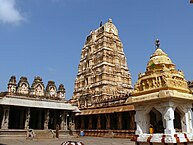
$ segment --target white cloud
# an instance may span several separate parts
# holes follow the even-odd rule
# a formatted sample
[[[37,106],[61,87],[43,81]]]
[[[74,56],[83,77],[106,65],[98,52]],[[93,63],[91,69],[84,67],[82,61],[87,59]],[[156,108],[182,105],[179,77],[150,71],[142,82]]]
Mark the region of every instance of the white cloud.
[[[17,24],[24,20],[24,18],[21,14],[16,8],[16,1],[14,0],[0,0],[0,22],[3,23]]]

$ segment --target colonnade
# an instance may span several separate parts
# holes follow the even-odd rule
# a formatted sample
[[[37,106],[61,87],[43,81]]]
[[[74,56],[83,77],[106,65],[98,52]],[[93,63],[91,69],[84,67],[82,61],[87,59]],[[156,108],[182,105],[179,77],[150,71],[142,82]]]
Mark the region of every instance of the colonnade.
[[[73,114],[74,113],[63,110],[52,109],[34,108],[21,107],[9,106],[1,106],[0,109],[0,129],[43,129],[41,130],[48,129],[56,129],[56,125],[59,125],[60,130],[73,130],[75,129],[74,124],[74,119]]]
[[[76,116],[76,129],[85,130],[135,130],[135,122],[134,118],[135,112],[133,111],[129,111],[127,112],[117,112],[106,114],[100,114],[84,115]]]

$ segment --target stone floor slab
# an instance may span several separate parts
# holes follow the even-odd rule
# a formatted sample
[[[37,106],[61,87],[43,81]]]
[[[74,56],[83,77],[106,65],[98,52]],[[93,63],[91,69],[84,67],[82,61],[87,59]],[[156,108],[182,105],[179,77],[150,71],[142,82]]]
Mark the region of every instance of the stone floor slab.
[[[61,145],[62,142],[67,141],[80,141],[84,143],[86,145],[134,145],[134,142],[131,142],[130,139],[111,138],[91,137],[80,137],[78,138],[74,138],[56,139],[38,139],[34,140],[22,139],[0,139],[0,145],[32,145]]]

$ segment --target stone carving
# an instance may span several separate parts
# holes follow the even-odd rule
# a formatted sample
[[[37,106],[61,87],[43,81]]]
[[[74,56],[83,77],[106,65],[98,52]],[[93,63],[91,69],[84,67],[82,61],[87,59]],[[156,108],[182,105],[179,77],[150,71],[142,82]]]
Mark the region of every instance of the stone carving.
[[[49,110],[46,110],[45,112],[45,116],[44,129],[48,129],[49,117],[50,119],[49,114]]]
[[[47,87],[46,88],[47,96],[53,97],[53,98],[57,97],[57,91],[56,86],[54,81],[48,81]]]
[[[65,99],[65,92],[66,92],[63,84],[60,84],[57,92],[58,98]]]
[[[34,78],[34,80],[31,86],[31,88],[28,82],[27,77],[22,76],[17,84],[15,76],[11,76],[11,77],[8,84],[8,93],[11,95],[15,95],[20,96],[20,95],[28,97],[35,97],[41,99],[43,98],[48,99],[54,99],[65,100],[65,89],[63,84],[60,84],[58,88],[58,92],[56,86],[54,81],[48,81],[48,83],[45,90],[45,88],[44,85],[42,81],[42,78],[38,76]]]
[[[11,94],[16,92],[16,77],[15,76],[11,76],[11,77],[8,84],[8,92]]]
[[[8,129],[9,117],[9,108],[4,108],[3,118],[1,126],[1,129]]]
[[[30,109],[28,108],[26,112],[26,116],[25,125],[25,129],[29,129],[29,125],[30,117]]]
[[[17,86],[17,93],[22,94],[28,94],[29,92],[29,84],[26,77],[21,77],[19,82]]]
[[[36,77],[35,77],[31,87],[31,88],[30,92],[31,90],[30,94],[32,95],[39,96],[44,96],[44,87],[45,89],[43,82],[42,83],[42,78],[38,76]]]

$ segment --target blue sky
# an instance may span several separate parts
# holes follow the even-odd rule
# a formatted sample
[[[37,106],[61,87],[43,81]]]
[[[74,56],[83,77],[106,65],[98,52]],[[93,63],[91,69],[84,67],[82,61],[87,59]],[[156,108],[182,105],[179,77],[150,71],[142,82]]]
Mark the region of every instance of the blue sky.
[[[156,38],[160,38],[161,47],[169,56],[176,65],[176,68],[184,71],[187,80],[193,80],[193,67],[192,63],[193,59],[193,7],[188,0],[100,0],[0,0],[0,48],[1,52],[0,63],[0,91],[6,91],[8,81],[11,75],[15,75],[18,81],[21,76],[26,76],[31,84],[35,76],[42,76],[45,86],[49,80],[54,80],[57,86],[62,82],[65,86],[67,99],[70,99],[73,93],[74,83],[78,68],[82,48],[85,42],[85,39],[91,30],[97,29],[101,21],[104,23],[108,21],[108,18],[112,18],[113,22],[119,30],[119,36],[123,43],[125,53],[129,69],[132,76],[132,84],[136,83],[137,77],[139,72],[144,72],[148,61],[151,54],[155,51],[154,42]]]

